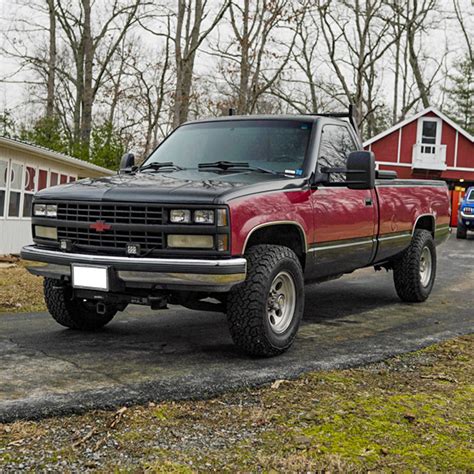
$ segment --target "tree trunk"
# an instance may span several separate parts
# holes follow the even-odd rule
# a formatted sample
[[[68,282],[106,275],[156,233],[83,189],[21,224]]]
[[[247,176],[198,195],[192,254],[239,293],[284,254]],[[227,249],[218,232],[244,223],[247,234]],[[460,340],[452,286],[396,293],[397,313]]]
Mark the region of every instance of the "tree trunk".
[[[57,55],[56,42],[56,16],[54,0],[47,0],[49,17],[49,52],[47,76],[47,92],[46,115],[47,119],[53,117],[54,113],[55,83],[56,71],[56,59]]]
[[[93,82],[93,60],[94,52],[91,29],[91,4],[90,0],[82,0],[84,11],[83,45],[84,55],[84,88],[82,100],[81,134],[81,146],[84,154],[83,157],[87,159],[89,158],[90,141],[92,125]]]

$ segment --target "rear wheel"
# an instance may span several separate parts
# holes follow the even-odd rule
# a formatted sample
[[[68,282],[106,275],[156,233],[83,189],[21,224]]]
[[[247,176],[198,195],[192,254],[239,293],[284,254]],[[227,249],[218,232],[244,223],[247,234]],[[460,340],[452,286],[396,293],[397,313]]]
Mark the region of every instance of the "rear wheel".
[[[430,232],[425,230],[415,230],[414,236],[410,245],[395,261],[393,266],[395,287],[398,295],[403,301],[410,302],[421,302],[426,300],[431,292],[434,284],[436,273],[436,249],[433,238]]]
[[[304,284],[302,268],[297,256],[292,250],[286,247],[273,245],[258,245],[251,248],[247,255],[248,273],[246,281],[232,290],[228,295],[227,314],[230,332],[234,342],[240,349],[251,355],[268,357],[280,354],[287,350],[294,341],[303,313],[304,305]]]
[[[48,310],[54,319],[60,324],[71,329],[86,330],[95,330],[101,328],[111,321],[117,312],[117,307],[110,305],[106,307],[105,314],[99,314],[97,313],[95,304],[82,299],[74,298],[71,286],[62,284],[60,281],[48,278],[44,278],[44,297]]]
[[[466,239],[467,237],[467,227],[462,224],[462,222],[459,222],[457,226],[456,237],[458,239]]]

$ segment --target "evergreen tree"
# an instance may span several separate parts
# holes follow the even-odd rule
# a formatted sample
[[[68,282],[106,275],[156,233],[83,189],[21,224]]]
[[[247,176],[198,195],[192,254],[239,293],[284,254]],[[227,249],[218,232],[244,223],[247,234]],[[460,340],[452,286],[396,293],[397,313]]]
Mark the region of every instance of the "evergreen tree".
[[[455,73],[449,76],[452,86],[446,90],[448,98],[448,105],[446,113],[463,128],[474,135],[474,70],[472,61],[467,57],[457,63],[455,67],[456,69]]]
[[[0,136],[8,138],[14,137],[15,133],[15,125],[14,121],[11,116],[10,110],[6,110],[0,114]]]
[[[68,151],[67,141],[64,136],[59,119],[54,116],[52,117],[43,117],[37,120],[30,129],[23,128],[20,133],[20,139],[31,143],[40,146],[62,153],[67,153]]]
[[[121,156],[125,153],[126,147],[121,137],[110,122],[106,122],[101,125],[93,128],[90,154],[91,160],[96,165],[115,170],[119,168]]]

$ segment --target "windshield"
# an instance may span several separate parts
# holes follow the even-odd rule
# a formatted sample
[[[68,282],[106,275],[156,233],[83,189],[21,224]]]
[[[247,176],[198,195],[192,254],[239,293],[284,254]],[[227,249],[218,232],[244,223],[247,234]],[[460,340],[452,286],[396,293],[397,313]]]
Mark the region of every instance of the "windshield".
[[[474,201],[474,189],[473,189],[471,190],[470,191],[470,192],[467,198],[467,201]]]
[[[232,121],[197,123],[182,126],[169,136],[150,156],[144,163],[143,167],[155,162],[171,162],[175,165],[184,168],[198,168],[199,164],[221,161],[248,163],[252,167],[262,167],[278,172],[290,171],[299,177],[303,171],[303,166],[313,123],[289,120],[236,120]]]

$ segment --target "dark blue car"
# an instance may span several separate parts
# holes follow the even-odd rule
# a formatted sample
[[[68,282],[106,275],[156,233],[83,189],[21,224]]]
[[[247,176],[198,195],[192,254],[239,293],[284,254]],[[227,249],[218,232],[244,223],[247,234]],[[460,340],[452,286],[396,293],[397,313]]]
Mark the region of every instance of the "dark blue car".
[[[468,188],[465,194],[464,198],[460,204],[459,209],[457,231],[456,237],[461,239],[465,239],[467,235],[467,231],[474,231],[474,186]]]

